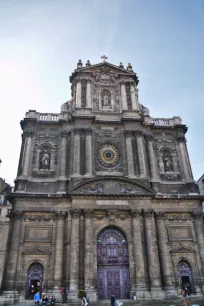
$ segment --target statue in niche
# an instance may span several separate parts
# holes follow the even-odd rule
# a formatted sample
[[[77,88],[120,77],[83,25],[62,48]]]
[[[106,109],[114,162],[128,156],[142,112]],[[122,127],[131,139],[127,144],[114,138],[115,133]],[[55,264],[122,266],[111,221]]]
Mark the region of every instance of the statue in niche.
[[[45,149],[41,152],[40,161],[40,170],[49,170],[50,168],[50,154],[48,150],[46,149]]]
[[[104,89],[101,94],[102,106],[104,108],[111,108],[111,94],[109,90]]]
[[[164,170],[166,172],[174,172],[174,170],[171,154],[168,152],[164,152],[163,158]]]

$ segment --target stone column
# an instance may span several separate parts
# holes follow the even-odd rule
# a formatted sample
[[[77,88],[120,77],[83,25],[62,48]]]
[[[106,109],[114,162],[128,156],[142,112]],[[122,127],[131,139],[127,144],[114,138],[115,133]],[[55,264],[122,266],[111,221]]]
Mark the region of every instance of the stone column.
[[[79,219],[81,211],[81,210],[76,209],[72,209],[71,212],[72,219],[71,236],[71,244],[70,251],[71,255],[70,260],[70,286],[68,294],[68,298],[71,299],[76,300],[78,299],[79,279]]]
[[[135,85],[133,84],[131,84],[130,87],[131,93],[132,107],[133,110],[138,110],[139,112],[139,105],[138,101],[136,97],[135,89]]]
[[[86,141],[85,156],[85,175],[88,176],[92,176],[92,136],[91,131],[87,131],[86,134],[86,139],[85,143]]]
[[[85,210],[85,242],[84,246],[85,250],[84,265],[84,285],[86,293],[87,293],[91,300],[96,301],[97,299],[96,291],[94,285],[94,279],[93,258],[93,221],[92,219],[93,215],[92,211],[88,210]]]
[[[126,144],[127,160],[128,172],[128,176],[133,177],[131,176],[135,176],[134,165],[133,155],[132,144],[131,133],[127,132],[126,135]]]
[[[61,152],[60,163],[60,176],[61,178],[65,178],[66,176],[66,165],[67,149],[67,136],[68,136],[66,132],[62,132],[61,135],[61,144],[60,148]]]
[[[56,212],[56,236],[55,255],[55,259],[54,278],[54,289],[56,289],[60,292],[59,290],[62,285],[63,279],[63,265],[64,245],[64,218],[66,213],[59,211],[61,212]]]
[[[197,271],[194,270],[194,281],[196,290],[196,294],[200,294],[202,291],[204,294],[204,291],[201,289],[204,289],[204,285],[203,287],[204,281],[204,276],[201,259],[200,255],[199,244],[198,246],[197,236],[195,228],[195,222],[192,221],[192,231],[193,241],[196,253],[197,265]],[[195,219],[197,218],[194,218],[194,214],[192,215],[193,219]],[[201,217],[201,221],[202,223],[202,219]]]
[[[143,136],[141,131],[137,131],[136,134],[137,149],[138,155],[139,167],[140,177],[146,177],[146,167],[144,151],[144,141]]]
[[[86,106],[87,108],[91,108],[92,107],[91,103],[92,105],[91,100],[91,81],[89,80],[88,79],[87,83],[86,87],[87,85],[86,94]]]
[[[81,81],[79,80],[77,81],[76,90],[76,108],[81,108]]]
[[[39,170],[40,162],[40,154],[41,150],[39,149],[37,149],[36,160],[36,170]]]
[[[140,221],[142,217],[141,212],[141,210],[133,210],[132,213],[132,224],[133,240],[134,256],[136,268],[136,294],[137,300],[151,299],[150,298],[150,292],[148,292],[146,284],[145,276],[144,255],[142,240],[141,231],[141,226]]]
[[[168,239],[166,226],[164,222],[164,214],[162,213],[157,213],[156,216],[157,229],[159,245],[159,252],[161,260],[162,276],[163,276],[164,290],[167,298],[168,297],[177,296],[177,295],[172,279],[172,274],[173,268],[170,255],[168,248]]]
[[[80,134],[79,130],[75,130],[74,141],[74,160],[73,175],[76,176],[80,176]]]
[[[148,142],[148,150],[150,165],[151,180],[157,182],[158,182],[157,167],[156,157],[155,154],[153,146],[153,138],[150,134],[147,138]]]
[[[204,275],[204,238],[203,227],[203,223],[202,214],[200,213],[194,213],[192,214],[193,218],[194,226],[196,234],[199,250],[202,267],[202,275]],[[204,294],[204,284],[202,284],[202,291]]]
[[[6,268],[4,287],[6,291],[13,291],[17,285],[18,284],[15,284],[17,268],[18,254],[19,245],[20,241],[21,223],[22,222],[23,212],[19,211],[18,211],[14,213],[13,212],[12,221],[12,232],[10,244],[10,249],[8,257],[7,270]]]
[[[188,155],[186,149],[186,142],[185,137],[180,137],[178,138],[179,144],[179,146],[181,158],[182,166],[186,180],[188,181],[192,181],[192,176],[190,166],[190,164],[188,159]]]
[[[128,110],[127,100],[126,91],[125,84],[123,84],[125,83],[121,84],[121,91],[122,105],[122,109],[124,110]]]
[[[50,166],[50,170],[55,170],[55,151],[53,150],[51,150],[51,155]]]
[[[154,214],[153,210],[148,210],[144,212],[145,222],[145,231],[147,247],[148,264],[149,270],[150,283],[150,287],[152,299],[163,299],[164,297],[164,293],[161,287],[161,278],[159,261],[157,244],[156,235],[155,223]]]
[[[25,133],[25,134],[27,138],[26,141],[26,146],[24,151],[24,155],[23,168],[22,175],[25,177],[29,175],[29,168],[31,161],[31,157],[30,159],[31,155],[32,145],[32,133],[30,132],[29,132]]]

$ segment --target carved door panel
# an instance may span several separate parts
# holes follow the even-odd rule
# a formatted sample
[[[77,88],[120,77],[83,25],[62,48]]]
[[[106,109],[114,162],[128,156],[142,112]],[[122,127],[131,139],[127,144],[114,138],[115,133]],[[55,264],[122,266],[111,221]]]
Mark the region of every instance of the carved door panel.
[[[99,234],[97,242],[97,255],[98,277],[98,287],[99,297],[102,298],[109,299],[112,293],[115,295],[116,299],[123,298],[129,298],[130,285],[129,276],[129,266],[128,245],[127,240],[124,234],[115,228],[110,227],[106,228]]]

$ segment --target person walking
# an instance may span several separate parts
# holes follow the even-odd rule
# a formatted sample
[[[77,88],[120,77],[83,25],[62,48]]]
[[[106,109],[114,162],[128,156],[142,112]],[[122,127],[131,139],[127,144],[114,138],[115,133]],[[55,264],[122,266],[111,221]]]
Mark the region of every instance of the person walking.
[[[47,306],[48,304],[48,299],[47,295],[43,295],[42,300],[42,306]]]
[[[113,293],[111,296],[111,306],[115,306],[115,297]]]
[[[56,301],[55,297],[54,296],[53,294],[50,300],[50,304],[51,306],[55,305]]]
[[[34,296],[34,298],[35,306],[40,306],[40,295],[39,290]]]

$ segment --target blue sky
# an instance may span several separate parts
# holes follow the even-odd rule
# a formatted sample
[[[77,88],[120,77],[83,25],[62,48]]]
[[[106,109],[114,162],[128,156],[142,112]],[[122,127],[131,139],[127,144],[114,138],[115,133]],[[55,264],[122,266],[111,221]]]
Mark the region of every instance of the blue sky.
[[[204,106],[204,0],[198,0],[65,0],[12,0],[0,0],[0,98],[1,106],[0,137],[1,141],[0,156],[3,162],[0,171],[0,176],[12,183],[16,176],[21,140],[21,131],[19,123],[28,109],[35,109],[41,112],[59,112],[61,104],[70,98],[70,88],[69,77],[76,66],[77,61],[81,58],[85,63],[88,58],[92,64],[99,63],[103,54],[108,55],[108,61],[116,65],[122,62],[126,66],[129,61],[140,78],[139,89],[139,102],[149,108],[152,117],[171,117],[175,115],[181,116],[184,124],[188,125],[187,143],[195,181],[204,173],[204,147],[203,140]]]

